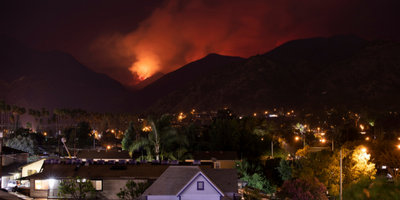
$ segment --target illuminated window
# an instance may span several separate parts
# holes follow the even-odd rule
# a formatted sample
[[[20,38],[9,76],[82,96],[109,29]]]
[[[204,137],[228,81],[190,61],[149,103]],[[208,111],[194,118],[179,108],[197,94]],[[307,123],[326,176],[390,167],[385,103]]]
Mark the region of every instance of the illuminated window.
[[[35,180],[35,189],[38,190],[45,190],[49,189],[49,181],[47,180]]]
[[[38,173],[37,172],[36,170],[28,170],[27,172],[28,176],[34,174]]]
[[[102,180],[90,180],[92,183],[94,187],[97,191],[101,191],[102,189]]]

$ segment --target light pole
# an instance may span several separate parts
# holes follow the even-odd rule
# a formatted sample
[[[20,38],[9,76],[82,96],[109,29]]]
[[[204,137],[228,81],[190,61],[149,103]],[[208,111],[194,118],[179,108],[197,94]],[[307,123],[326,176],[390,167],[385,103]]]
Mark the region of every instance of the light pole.
[[[302,134],[301,138],[303,141],[303,149],[305,146],[305,135],[303,136]],[[297,136],[296,135],[295,140],[299,140],[300,138],[301,137]]]
[[[327,142],[333,143],[332,144],[332,151],[334,151],[334,140],[329,140],[321,139],[320,141],[324,143]]]
[[[342,148],[340,151],[340,200],[342,200],[342,189],[343,191],[342,186],[342,181],[343,183],[342,176]],[[366,150],[364,147],[362,150],[361,148],[362,152],[364,152],[365,154]],[[357,150],[355,149],[353,150],[352,150],[346,153],[350,153],[354,151],[355,150]]]

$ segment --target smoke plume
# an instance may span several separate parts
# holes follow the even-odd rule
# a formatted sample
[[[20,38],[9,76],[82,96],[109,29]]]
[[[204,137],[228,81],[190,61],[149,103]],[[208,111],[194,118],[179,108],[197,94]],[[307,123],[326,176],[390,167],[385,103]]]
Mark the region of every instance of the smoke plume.
[[[115,33],[111,35],[103,35],[95,42],[94,47],[108,49],[108,51],[115,60],[128,60],[132,64],[128,66],[135,80],[130,84],[135,84],[158,72],[167,73],[177,69],[183,65],[201,58],[210,53],[216,53],[224,55],[246,57],[264,53],[290,40],[320,36],[327,37],[337,34],[357,34],[362,37],[366,36],[358,33],[368,33],[368,24],[373,17],[368,8],[364,8],[359,1],[351,1],[339,0],[335,1],[305,0],[292,1],[286,0],[273,1],[267,0],[221,0],[217,1],[211,0],[167,0],[158,8],[154,10],[150,17],[140,23],[134,31],[127,34]]]

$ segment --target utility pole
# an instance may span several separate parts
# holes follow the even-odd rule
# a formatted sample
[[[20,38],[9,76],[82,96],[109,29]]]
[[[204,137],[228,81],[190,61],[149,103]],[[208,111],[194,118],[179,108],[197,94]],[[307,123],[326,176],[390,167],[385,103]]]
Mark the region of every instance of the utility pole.
[[[61,130],[59,130],[58,133],[58,157],[60,160],[60,152],[61,154],[60,150],[61,146],[60,148],[60,138]]]
[[[274,146],[273,141],[271,141],[271,157],[273,158],[274,157],[273,154],[273,144]]]
[[[75,126],[74,140],[74,157],[75,159],[76,151],[76,135],[77,127],[77,123]]]
[[[0,175],[2,172],[2,154],[3,138],[3,131],[0,131]],[[0,188],[4,188],[2,186],[2,182],[0,178]]]
[[[342,148],[340,151],[340,200],[342,200]]]

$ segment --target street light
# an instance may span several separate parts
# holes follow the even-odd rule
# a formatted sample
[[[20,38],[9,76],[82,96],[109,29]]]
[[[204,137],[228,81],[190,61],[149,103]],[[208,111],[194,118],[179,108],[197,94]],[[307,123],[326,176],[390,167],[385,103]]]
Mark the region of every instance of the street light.
[[[329,140],[321,139],[320,141],[324,143],[327,142],[333,143],[332,144],[332,151],[334,151],[334,140]]]
[[[342,158],[343,160],[342,155],[342,148],[340,151],[340,200],[342,200],[342,189],[343,191],[342,186],[342,181],[343,183],[342,176]],[[366,152],[366,149],[364,148],[360,150],[364,153]],[[354,151],[355,150],[357,150],[355,149],[353,150],[352,150],[346,153],[350,153]]]
[[[302,140],[303,138],[303,149],[305,146],[305,135],[301,137]],[[297,142],[300,138],[300,137],[296,136],[295,139]]]

